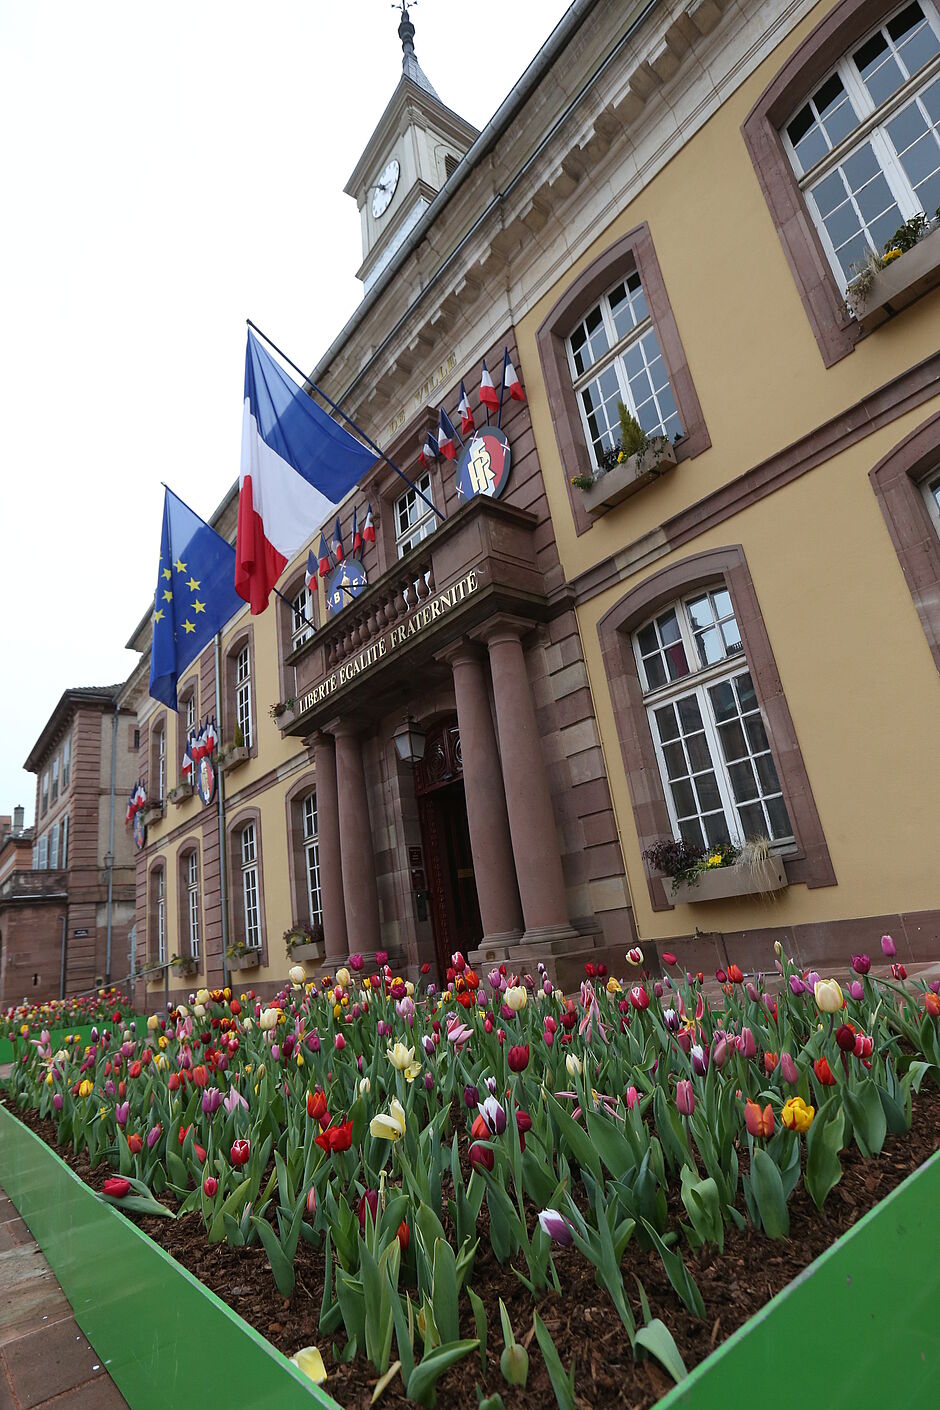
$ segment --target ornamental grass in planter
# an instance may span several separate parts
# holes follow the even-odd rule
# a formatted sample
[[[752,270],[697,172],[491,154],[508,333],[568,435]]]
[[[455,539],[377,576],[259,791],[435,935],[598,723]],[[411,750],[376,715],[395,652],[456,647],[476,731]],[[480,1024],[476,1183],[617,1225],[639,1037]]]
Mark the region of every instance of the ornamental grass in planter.
[[[595,971],[567,998],[543,974],[513,976],[496,967],[483,981],[456,955],[444,991],[409,985],[384,966],[368,974],[343,968],[314,986],[300,975],[266,1008],[249,996],[206,990],[135,1035],[116,1027],[92,1047],[21,1046],[10,1081],[10,1100],[92,1183],[287,1351],[317,1345],[332,1396],[349,1410],[379,1394],[388,1404],[473,1405],[475,1385],[507,1406],[648,1405],[854,1221],[857,1214],[934,1149],[940,1105],[940,997],[893,965],[891,977],[875,977],[868,957],[856,955],[841,982],[803,973],[780,954],[773,985],[730,966],[717,999],[669,958],[664,976],[653,978],[635,949],[629,979]]]

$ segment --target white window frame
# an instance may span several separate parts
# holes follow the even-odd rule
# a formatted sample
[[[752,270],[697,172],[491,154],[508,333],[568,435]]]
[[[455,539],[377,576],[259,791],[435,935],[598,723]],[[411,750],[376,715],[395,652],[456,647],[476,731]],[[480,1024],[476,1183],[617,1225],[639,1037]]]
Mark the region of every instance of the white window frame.
[[[48,870],[48,835],[44,833],[39,839],[38,852],[38,869],[43,870]]]
[[[63,744],[62,755],[62,788],[63,794],[68,787],[70,779],[71,747],[71,741],[70,736],[67,736]]]
[[[940,466],[937,466],[920,481],[920,487],[926,503],[929,516],[935,530],[940,538]]]
[[[397,557],[400,559],[436,530],[439,516],[425,502],[416,491],[420,490],[433,504],[431,473],[425,470],[414,483],[415,488],[409,488],[394,501],[393,516]],[[407,522],[402,524],[403,516]]]
[[[290,624],[291,634],[290,651],[294,651],[301,645],[312,637],[314,631],[313,596],[308,586],[304,583],[291,600],[290,611]]]
[[[166,727],[164,722],[157,730],[157,797],[156,802],[161,803],[165,800],[166,794]]]
[[[52,762],[51,789],[51,803],[53,804],[57,801],[59,793],[59,782],[60,760],[58,754]]]
[[[40,815],[44,816],[48,810],[49,804],[49,771],[48,769],[43,772],[41,780],[41,798]]]
[[[911,3],[906,0],[851,46],[838,62],[801,102],[781,128],[780,137],[797,178],[808,211],[841,291],[845,293],[854,278],[846,278],[824,221],[811,197],[813,189],[857,150],[868,142],[900,213],[898,226],[923,210],[886,130],[888,124],[940,75],[940,51],[877,107],[851,57]],[[850,133],[805,172],[786,129],[818,91],[834,76],[838,76],[860,120]],[[917,0],[928,23],[940,38],[940,11],[931,0]],[[883,249],[877,248],[865,225],[861,228],[871,251],[880,256]],[[927,211],[929,221],[935,212]],[[886,35],[893,50],[893,41]]]
[[[246,643],[237,653],[235,665],[235,707],[236,723],[241,731],[245,747],[251,750],[253,739],[251,696],[251,672],[250,645]]]
[[[672,791],[667,763],[655,716],[656,710],[690,696],[696,699],[727,831],[731,842],[740,847],[746,839],[735,800],[733,787],[709,693],[709,688],[745,675],[749,676],[756,695],[753,675],[743,649],[729,651],[722,636],[723,658],[704,667],[700,663],[688,606],[708,595],[717,619],[737,626],[735,615],[718,617],[713,599],[716,593],[729,593],[725,583],[713,583],[663,605],[633,632],[632,642],[645,708],[671,827],[676,838],[682,837],[679,818]],[[639,639],[640,632],[670,612],[674,611],[689,670],[664,684],[650,687]],[[789,818],[789,809],[770,741],[763,710],[758,699],[758,709],[768,741],[768,749],[778,780],[779,794],[765,794],[761,788],[758,796],[741,806],[746,806],[779,796]],[[794,849],[795,839],[792,832],[771,840],[774,852]],[[748,759],[755,758],[748,745]],[[690,783],[696,775],[689,775]]]
[[[200,949],[198,855],[194,849],[185,857],[185,870],[186,898],[190,956],[198,961]]]
[[[69,816],[66,812],[62,819],[62,829],[60,851],[60,869],[65,870],[68,865],[69,820]]]
[[[315,789],[303,799],[302,809],[304,872],[309,918],[311,925],[322,923],[322,897],[320,875],[317,799]]]
[[[197,709],[196,688],[194,684],[192,690],[185,702],[185,731],[187,738],[194,733],[196,725]]]
[[[166,930],[166,897],[165,870],[162,866],[156,873],[156,882],[155,911],[157,942],[157,964],[165,964],[167,959]]]
[[[48,865],[50,870],[59,870],[59,853],[60,831],[59,822],[55,821],[51,826],[49,830],[48,859]]]
[[[255,824],[250,822],[241,829],[239,836],[242,882],[243,915],[245,924],[245,943],[247,948],[260,950],[262,946],[262,937],[260,915],[260,881],[257,860],[257,852]]]
[[[578,323],[566,339],[569,372],[585,438],[595,468],[599,467],[601,458],[594,441],[582,395],[588,385],[599,378],[612,366],[618,381],[619,399],[633,416],[637,418],[637,405],[630,383],[624,359],[634,345],[643,343],[649,333],[655,334],[676,416],[670,412],[665,421],[673,423],[667,427],[662,418],[659,397],[662,390],[652,393],[656,410],[660,417],[656,427],[650,426],[649,434],[666,434],[671,438],[682,437],[683,431],[679,409],[658,331],[650,314],[646,290],[638,270],[633,269],[614,281],[597,302],[579,318]],[[578,371],[573,340],[577,332],[596,312],[600,312],[607,348],[582,372]],[[629,287],[631,281],[636,281],[638,289],[631,291],[630,305],[633,312],[633,299],[639,291],[646,305],[646,313],[623,336],[617,331],[610,295],[621,286]],[[614,437],[610,450],[619,442],[619,420],[607,429]],[[643,348],[644,363],[649,367]]]

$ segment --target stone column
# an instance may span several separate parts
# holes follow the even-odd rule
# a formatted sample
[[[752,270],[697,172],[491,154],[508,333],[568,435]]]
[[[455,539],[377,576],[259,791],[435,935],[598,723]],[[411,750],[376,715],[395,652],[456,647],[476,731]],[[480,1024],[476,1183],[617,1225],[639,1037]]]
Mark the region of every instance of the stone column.
[[[321,731],[314,740],[315,756],[320,886],[326,956],[332,961],[345,959],[349,952],[343,884],[337,785],[336,743],[331,735]]]
[[[375,863],[359,731],[355,724],[342,721],[330,726],[336,741],[336,776],[343,890],[348,945],[352,950],[370,954],[381,948],[380,927]]]
[[[483,945],[506,945],[519,940],[522,934],[522,912],[514,867],[511,836],[497,742],[489,702],[484,661],[480,648],[471,644],[461,644],[442,654],[452,667],[462,755],[464,788],[479,907],[484,930]]]
[[[574,942],[578,939],[568,919],[567,899],[558,846],[552,801],[520,636],[526,624],[504,619],[487,625],[481,633],[488,647],[496,708],[502,770],[515,866],[524,919],[526,942]]]

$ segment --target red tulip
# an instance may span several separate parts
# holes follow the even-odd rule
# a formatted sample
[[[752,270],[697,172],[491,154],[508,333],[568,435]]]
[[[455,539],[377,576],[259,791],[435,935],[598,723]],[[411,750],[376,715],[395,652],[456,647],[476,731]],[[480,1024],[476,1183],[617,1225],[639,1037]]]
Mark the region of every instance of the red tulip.
[[[508,1067],[511,1071],[518,1073],[524,1071],[529,1063],[530,1052],[528,1044],[511,1046],[508,1051],[507,1058]]]
[[[114,1176],[106,1178],[102,1188],[104,1194],[116,1198],[121,1198],[127,1195],[131,1188],[130,1181],[125,1178],[118,1176]]]
[[[728,965],[727,976],[731,983],[736,984],[743,983],[744,975],[738,964],[733,963]]]
[[[209,1078],[209,1073],[206,1065],[200,1064],[193,1068],[191,1074],[192,1081],[200,1088],[207,1086]]]
[[[634,985],[629,992],[629,999],[634,1008],[638,1010],[646,1010],[649,1006],[649,997],[645,989],[642,985]]]
[[[351,1147],[353,1122],[349,1120],[343,1124],[328,1127],[315,1138],[316,1142],[323,1149],[331,1154],[344,1151]]]
[[[856,1042],[856,1031],[850,1024],[842,1024],[835,1030],[835,1038],[838,1046],[844,1053],[854,1053]]]
[[[193,1149],[200,1163],[204,1163],[206,1158],[206,1150],[200,1145],[194,1142]]]
[[[677,958],[672,952],[663,952],[661,957],[664,963],[671,966],[677,965]]]
[[[475,1139],[488,1139],[490,1132],[486,1122],[482,1115],[478,1114],[474,1119],[471,1128],[471,1136]]]
[[[940,1018],[940,997],[935,993],[928,990],[924,995],[924,1005],[926,1013],[935,1018]]]
[[[310,1119],[320,1122],[327,1116],[327,1101],[324,1093],[319,1090],[313,1093],[308,1092],[306,1100],[307,1114]]]
[[[131,1154],[135,1155],[140,1153],[143,1147],[143,1139],[139,1134],[135,1133],[128,1137],[128,1148]]]
[[[836,1085],[836,1079],[829,1065],[827,1058],[823,1056],[815,1060],[813,1064],[815,1074],[817,1079],[822,1085],[829,1086]]]
[[[367,1188],[359,1200],[358,1213],[361,1231],[365,1234],[366,1222],[366,1207],[371,1211],[373,1225],[377,1224],[379,1194],[376,1188]]]
[[[494,1151],[480,1144],[473,1144],[469,1150],[469,1158],[472,1168],[476,1171],[492,1171],[494,1164]]]
[[[208,1174],[203,1181],[203,1191],[208,1198],[214,1197],[218,1189],[218,1180],[214,1177]]]
[[[168,1079],[168,1087],[169,1091],[173,1092],[178,1090],[180,1086],[180,1077],[175,1073],[171,1073]]]
[[[397,1236],[402,1253],[407,1250],[410,1240],[410,1232],[408,1224],[403,1220],[400,1225],[397,1232]]]
[[[140,1061],[135,1061],[129,1066],[128,1074],[130,1078],[135,1079],[141,1075],[141,1070],[142,1070]]]
[[[237,1139],[233,1144],[231,1148],[230,1154],[231,1164],[237,1168],[244,1166],[248,1161],[250,1157],[250,1142],[246,1139]]]
[[[907,977],[906,969],[902,962],[892,964],[891,968],[892,976],[895,980],[904,981]]]

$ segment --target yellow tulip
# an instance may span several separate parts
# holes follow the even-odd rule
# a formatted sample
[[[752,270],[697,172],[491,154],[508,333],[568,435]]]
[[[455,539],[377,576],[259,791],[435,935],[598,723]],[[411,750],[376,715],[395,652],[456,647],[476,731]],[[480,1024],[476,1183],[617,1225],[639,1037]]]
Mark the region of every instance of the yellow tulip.
[[[335,977],[336,983],[344,988],[348,987],[351,981],[351,977],[349,972],[345,967],[341,967],[337,972]]]
[[[297,1067],[301,1067],[305,1065],[304,1060],[303,1054],[298,1051],[296,1058]]]
[[[194,1005],[193,1012],[194,1016],[200,1018],[205,1016],[206,1009],[203,1003],[198,1002]]]
[[[843,994],[838,982],[833,979],[817,981],[814,987],[814,997],[820,1011],[831,1014],[840,1011],[844,1005]]]
[[[158,1052],[154,1054],[153,1061],[154,1066],[159,1069],[163,1069],[166,1063],[166,1059],[163,1052]]]
[[[79,1086],[79,1095],[83,1098],[90,1096],[93,1091],[93,1082],[87,1079],[84,1079]]]
[[[370,1134],[375,1138],[396,1142],[405,1134],[406,1124],[406,1115],[404,1109],[397,1098],[393,1098],[390,1105],[390,1110],[388,1114],[380,1114],[374,1117],[370,1123]]]
[[[607,992],[613,995],[614,994],[622,992],[622,987],[616,977],[612,975],[608,978],[606,986]]]
[[[306,977],[306,972],[302,965],[296,964],[290,968],[288,975],[291,983],[294,987],[299,987],[304,984]]]
[[[205,1005],[209,1003],[210,999],[210,995],[207,988],[202,988],[196,992],[196,1001],[198,1004]]]
[[[504,998],[507,1005],[513,1012],[520,1012],[525,1008],[527,1001],[527,992],[524,986],[519,985],[508,988],[505,992]]]
[[[327,1374],[321,1354],[316,1346],[309,1346],[303,1348],[290,1359],[295,1366],[318,1385],[327,1379]]]
[[[51,1071],[45,1076],[45,1084],[49,1086],[53,1085],[53,1075]]]
[[[151,1014],[147,1020],[147,1027],[151,1032],[156,1030],[159,1026],[159,1016],[156,1014]]]
[[[388,1060],[395,1069],[404,1072],[415,1063],[415,1047],[407,1048],[401,1041],[397,1041],[387,1049]]]
[[[786,1100],[781,1112],[781,1121],[784,1126],[801,1134],[805,1133],[812,1124],[815,1114],[815,1108],[811,1105],[806,1104],[801,1097],[797,1096]]]

